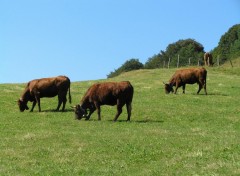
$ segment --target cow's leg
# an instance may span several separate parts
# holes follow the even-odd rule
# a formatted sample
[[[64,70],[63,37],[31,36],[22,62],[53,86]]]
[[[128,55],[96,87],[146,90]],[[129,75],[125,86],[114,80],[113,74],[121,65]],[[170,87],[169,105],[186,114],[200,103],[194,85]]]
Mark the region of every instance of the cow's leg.
[[[59,111],[60,105],[61,107],[62,102],[59,98],[58,101],[58,105],[56,109],[56,111]]]
[[[32,107],[30,112],[33,112],[33,110],[36,104],[36,101],[33,101]]]
[[[179,85],[177,83],[176,86],[174,94],[176,94],[179,87]]]
[[[97,103],[95,103],[95,106],[97,110],[98,118],[99,122],[101,119],[101,109],[99,104]]]
[[[37,101],[39,112],[41,112],[40,101],[40,97],[39,96],[35,96],[36,101]]]
[[[65,109],[65,107],[67,100],[66,95],[62,97],[63,106],[62,109],[62,113]]]
[[[67,99],[65,98],[64,97],[62,110],[64,112]]]
[[[123,106],[120,100],[117,100],[117,112],[115,116],[114,121],[116,121],[121,113],[122,113],[122,108]]]
[[[100,122],[101,118],[101,113],[100,115],[101,112],[100,105],[97,109],[98,119]]]
[[[198,95],[201,90],[202,88],[202,86],[203,85],[199,84],[199,88],[197,93]]]
[[[206,95],[207,95],[206,86],[206,80],[205,79],[201,79],[199,83],[198,82],[199,86],[199,89],[197,93],[198,95],[199,93],[203,87]]]
[[[207,95],[206,84],[206,79],[204,82],[204,86],[202,87],[204,87],[205,95]]]
[[[198,95],[201,90],[203,86],[203,81],[201,79],[200,82],[197,84],[199,84],[199,88],[197,93]]]
[[[183,84],[182,88],[183,90],[183,94],[185,94],[185,88],[186,84]]]
[[[132,102],[129,102],[126,104],[128,116],[127,121],[130,121],[131,113],[132,108],[131,103]]]
[[[85,120],[89,120],[91,115],[96,109],[95,107],[93,108],[91,108],[89,113]]]
[[[66,101],[67,101],[66,94],[67,96],[67,91],[62,91],[58,92],[58,105],[56,111],[59,111],[60,108],[63,103],[62,111],[66,110],[65,109]]]
[[[59,109],[63,101],[62,98],[61,94],[59,92],[58,97],[58,105],[56,109],[56,111],[59,111]]]

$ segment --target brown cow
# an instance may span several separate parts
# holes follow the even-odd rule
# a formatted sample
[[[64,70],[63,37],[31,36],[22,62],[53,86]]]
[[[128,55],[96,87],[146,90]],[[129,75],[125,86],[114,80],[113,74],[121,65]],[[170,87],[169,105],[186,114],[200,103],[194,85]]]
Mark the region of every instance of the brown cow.
[[[63,103],[62,111],[64,111],[67,99],[66,97],[68,89],[69,91],[69,101],[71,104],[70,84],[70,80],[68,77],[64,76],[57,76],[59,77],[48,78],[36,79],[29,82],[28,83],[21,97],[18,101],[19,108],[22,113],[25,109],[27,110],[29,109],[27,105],[28,101],[33,102],[31,112],[32,112],[37,102],[39,110],[39,112],[41,111],[40,102],[40,98],[45,97],[54,97],[58,94],[58,105],[56,111],[59,111],[59,109],[62,103]]]
[[[205,66],[213,66],[214,62],[213,64],[213,58],[211,53],[207,52],[204,54],[204,60]]]
[[[97,109],[98,116],[98,120],[101,120],[100,112],[101,112],[100,106],[103,105],[110,105],[112,106],[117,105],[117,112],[115,116],[114,121],[116,121],[121,113],[122,113],[122,107],[126,104],[127,111],[128,115],[127,121],[130,121],[132,107],[131,106],[134,90],[130,82],[129,81],[126,81],[122,82],[113,82],[97,83],[91,86],[87,91],[81,101],[80,104],[75,106],[75,117],[80,120],[81,118],[86,117],[86,120],[89,120],[90,117],[93,112]],[[88,115],[87,110],[89,110],[89,114]]]
[[[196,83],[200,86],[199,87],[197,94],[199,94],[200,90],[204,87],[205,93],[207,96],[206,86],[206,82],[207,72],[205,68],[191,68],[187,69],[177,70],[170,80],[169,79],[169,84],[164,83],[165,85],[165,91],[167,94],[171,92],[173,92],[173,86],[176,86],[174,93],[176,94],[177,93],[177,89],[182,86],[183,88],[183,93],[185,93],[185,88],[186,84],[192,84]]]

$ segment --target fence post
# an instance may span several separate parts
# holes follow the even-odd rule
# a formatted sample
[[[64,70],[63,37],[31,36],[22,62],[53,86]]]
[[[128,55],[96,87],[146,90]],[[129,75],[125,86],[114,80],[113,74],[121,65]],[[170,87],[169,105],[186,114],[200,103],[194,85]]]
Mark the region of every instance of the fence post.
[[[198,57],[198,66],[200,66],[200,59]]]
[[[165,59],[163,62],[163,68],[165,68]]]
[[[177,68],[179,67],[179,55],[178,55]]]
[[[233,65],[231,59],[229,59],[230,63],[233,69]]]
[[[170,60],[171,60],[169,56],[168,66],[168,70],[170,65]]]
[[[191,64],[191,56],[189,59],[189,67]]]
[[[217,64],[219,68],[219,54],[217,58]]]

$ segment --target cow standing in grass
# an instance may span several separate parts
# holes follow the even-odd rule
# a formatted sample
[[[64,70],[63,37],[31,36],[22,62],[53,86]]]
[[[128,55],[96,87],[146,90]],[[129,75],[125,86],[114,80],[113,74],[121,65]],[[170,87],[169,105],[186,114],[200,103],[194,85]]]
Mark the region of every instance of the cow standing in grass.
[[[214,62],[213,64],[213,58],[211,53],[207,52],[204,54],[204,62],[205,66],[213,66]]]
[[[61,104],[63,104],[62,109],[62,111],[64,111],[66,102],[67,101],[66,94],[67,96],[67,91],[69,91],[69,101],[71,104],[70,84],[70,80],[68,77],[64,76],[57,76],[59,77],[48,78],[36,79],[29,82],[28,83],[21,97],[18,101],[19,108],[22,113],[25,109],[27,110],[29,109],[27,105],[28,101],[33,102],[31,112],[32,112],[37,102],[39,110],[39,112],[41,111],[40,102],[40,98],[45,97],[54,97],[58,94],[58,105],[56,111],[59,111]]]
[[[112,106],[117,105],[117,112],[115,116],[114,121],[116,121],[121,113],[122,113],[122,108],[126,103],[127,112],[128,114],[127,121],[130,121],[132,107],[131,105],[134,91],[133,87],[129,81],[126,81],[122,82],[113,82],[97,83],[93,85],[89,88],[79,104],[74,107],[75,109],[75,113],[76,119],[80,119],[86,116],[86,120],[90,120],[89,119],[92,113],[96,110],[97,110],[98,116],[98,120],[102,120],[101,119],[100,111],[101,112],[100,106],[105,105],[110,105]],[[88,115],[87,110],[89,110],[89,114]]]
[[[168,84],[164,83],[165,85],[165,92],[168,93],[173,92],[173,86],[175,86],[176,87],[174,93],[176,94],[179,87],[183,86],[183,93],[185,93],[185,90],[186,84],[193,84],[197,83],[199,86],[199,88],[197,93],[198,95],[202,88],[204,88],[205,93],[207,96],[206,86],[207,70],[204,68],[188,68],[190,69],[185,69],[177,70],[170,80]]]

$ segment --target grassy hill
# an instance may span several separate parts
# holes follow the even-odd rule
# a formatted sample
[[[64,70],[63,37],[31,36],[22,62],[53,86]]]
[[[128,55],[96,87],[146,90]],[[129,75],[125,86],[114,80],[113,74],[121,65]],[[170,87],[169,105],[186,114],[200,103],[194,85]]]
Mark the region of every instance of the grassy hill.
[[[0,120],[0,136],[1,140],[0,147],[0,175],[240,175],[240,146],[239,142],[240,128],[240,110],[239,106],[240,98],[239,94],[240,86],[239,68],[229,69],[231,68],[208,68],[207,89],[209,95],[205,96],[203,91],[196,95],[198,85],[187,85],[185,96],[180,88],[177,95],[171,94],[165,95],[162,82],[167,82],[176,69],[140,70],[126,73],[106,81],[113,81],[130,80],[135,89],[133,103],[133,109],[131,122],[124,122],[127,118],[125,107],[123,112],[116,123],[112,123],[117,107],[102,106],[102,121],[97,121],[96,112],[92,116],[90,121],[74,120],[74,115],[68,103],[66,112],[53,112],[57,105],[57,98],[50,99],[46,98],[41,99],[41,105],[43,112],[39,113],[36,108],[33,113],[28,112],[20,113],[16,101],[20,96],[26,84],[0,84]],[[101,82],[107,80],[98,80],[94,81],[76,82],[71,84],[71,91],[74,105],[78,103],[89,86],[96,82]]]

